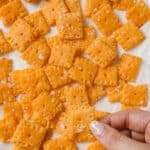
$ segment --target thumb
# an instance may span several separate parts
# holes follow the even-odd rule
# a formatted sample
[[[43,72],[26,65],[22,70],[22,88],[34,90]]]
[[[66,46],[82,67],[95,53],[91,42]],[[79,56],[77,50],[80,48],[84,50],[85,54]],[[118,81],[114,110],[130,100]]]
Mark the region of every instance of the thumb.
[[[99,142],[100,142],[109,150],[128,150],[126,149],[131,150],[148,150],[150,149],[149,145],[146,145],[146,144],[135,141],[123,135],[116,130],[105,124],[101,123],[97,121],[93,121],[91,125],[91,128],[92,132]]]

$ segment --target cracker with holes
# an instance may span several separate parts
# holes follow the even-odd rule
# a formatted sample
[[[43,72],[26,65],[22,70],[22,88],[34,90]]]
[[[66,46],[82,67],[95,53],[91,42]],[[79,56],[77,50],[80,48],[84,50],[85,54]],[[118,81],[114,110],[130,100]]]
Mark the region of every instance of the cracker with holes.
[[[135,0],[118,0],[117,2],[113,2],[112,5],[113,8],[116,9],[125,11],[128,10],[135,5],[136,1],[135,3]]]
[[[33,101],[32,106],[32,113],[31,120],[32,120],[47,128],[49,128],[50,124],[50,122],[56,115],[58,113],[62,111],[62,106],[61,102],[57,99],[56,98],[54,102],[53,100],[55,99],[52,99],[49,93],[43,92],[45,93],[42,93]]]
[[[45,91],[49,91],[51,88],[50,84],[45,74],[43,69],[25,69],[23,70],[17,70],[12,72],[11,75],[11,80],[14,86],[14,92],[17,94],[24,93],[28,94],[31,93],[35,93],[33,94],[38,95],[40,92]]]
[[[126,15],[127,19],[132,21],[133,22],[139,27],[141,27],[145,23],[150,20],[150,10],[146,4],[145,5],[144,1],[140,1],[138,2],[131,8],[127,11]]]
[[[11,27],[7,35],[7,39],[11,46],[15,49],[17,49],[17,50],[22,52],[23,51],[34,41],[32,40],[35,40],[37,36],[37,32],[33,30],[35,29],[27,23],[24,19],[18,18],[15,22]]]
[[[34,29],[38,32],[39,36],[42,36],[48,33],[50,30],[49,26],[44,17],[41,11],[36,11],[38,12],[35,12],[29,15],[24,18],[30,25],[34,27]]]
[[[28,63],[36,67],[41,67],[47,64],[49,56],[50,56],[50,51],[51,51],[49,47],[45,38],[39,38],[39,39],[32,43],[22,54],[22,58],[28,62],[26,63]]]
[[[64,0],[64,1],[70,12],[80,12],[81,11],[80,0]]]
[[[7,80],[10,72],[12,71],[12,60],[11,60],[7,58],[1,58],[0,61],[0,81],[3,80]]]
[[[121,103],[126,105],[141,106],[147,106],[148,100],[148,89],[147,85],[143,84],[143,85],[134,86],[126,84],[126,86],[125,84],[122,90],[121,97]]]
[[[98,11],[99,7],[106,4],[109,4],[109,0],[93,0],[95,1],[91,0],[86,0],[85,5],[84,11],[84,15],[87,17],[89,17],[93,14],[91,13],[96,13],[94,12]]]
[[[134,82],[136,80],[140,67],[142,60],[140,57],[135,56],[128,54],[123,54],[120,59],[118,64],[118,68],[119,76],[122,80],[131,81],[129,82]]]
[[[7,116],[0,120],[0,140],[5,143],[9,143],[16,129],[17,125],[17,123],[13,117],[9,115],[7,115]]]
[[[19,144],[18,145],[27,147],[30,146],[34,149],[39,149],[46,133],[46,129],[38,124],[34,122],[26,120],[22,119],[24,120],[21,120],[12,138],[12,142],[15,144]]]
[[[93,63],[87,59],[86,58],[78,57],[75,60],[75,61],[72,68],[69,71],[70,77],[74,80],[82,84],[84,84],[88,86],[91,86],[93,83],[95,76],[95,75],[97,71],[97,66]]]
[[[0,83],[0,104],[9,103],[10,102],[14,102],[15,101],[15,97],[13,91],[13,89],[9,87],[9,85],[5,83],[5,84]]]
[[[45,72],[47,76],[47,77],[49,80],[49,81],[53,88],[57,88],[67,84],[71,82],[72,81],[70,77],[68,75],[68,71],[64,68],[56,66],[48,66],[45,68]]]
[[[64,137],[58,137],[60,138],[55,138],[47,141],[45,142],[43,147],[45,148],[42,150],[49,150],[47,149],[56,150],[64,149],[71,150],[77,150],[76,144],[72,141],[67,139]]]
[[[130,21],[128,22],[120,28],[113,33],[114,37],[120,46],[126,51],[133,50],[131,49],[137,46],[142,42],[144,41],[145,37],[144,33],[135,25]]]
[[[61,42],[56,41],[55,43],[54,41],[54,43],[51,54],[49,61],[49,64],[58,66],[66,68],[70,68],[72,65],[74,58],[74,57],[76,53],[76,49],[69,44]]]
[[[51,26],[55,24],[56,23],[56,19],[58,15],[63,14],[68,12],[68,9],[64,2],[64,0],[50,0],[52,1],[48,1],[43,4],[41,8],[41,10],[49,26]]]
[[[106,150],[106,149],[100,142],[96,141],[88,147],[87,150]]]
[[[4,117],[9,115],[13,117],[16,121],[18,124],[19,122],[23,117],[23,113],[21,105],[17,102],[13,102],[15,103],[10,103],[3,105],[3,109]]]
[[[98,101],[102,99],[106,94],[106,92],[103,86],[93,85],[93,86],[88,88],[87,91],[90,102],[91,105],[93,105]]]
[[[12,51],[12,49],[8,42],[7,41],[2,31],[0,29],[0,55],[3,54],[7,53]]]
[[[120,28],[121,24],[120,20],[119,19],[115,14],[112,9],[110,5],[103,5],[97,12],[92,15],[92,19],[93,21],[96,25],[102,34],[108,36],[112,34],[113,32],[119,28]]]
[[[112,61],[116,58],[117,54],[117,52],[116,47],[115,49],[112,45],[111,47],[110,44],[105,43],[107,42],[103,42],[103,39],[99,38],[96,38],[88,48],[86,51],[86,52],[94,61],[98,66],[99,64],[99,67],[103,68],[107,66],[112,63]]]
[[[4,25],[8,26],[9,25],[13,24],[16,20],[18,18],[22,18],[26,16],[28,15],[26,14],[28,14],[26,9],[20,0],[15,0],[11,1],[2,7],[1,6],[0,13],[0,17],[2,18]]]
[[[86,91],[86,87],[83,85],[71,85],[73,86],[69,86],[65,88],[65,96],[68,107],[70,105],[83,105],[81,104],[85,105],[88,105],[89,103],[88,96]]]
[[[73,40],[78,40],[83,38],[83,22],[81,14],[78,12],[74,12],[76,13],[67,13],[63,14],[63,13],[58,16],[56,21],[58,33],[60,38],[62,39]]]

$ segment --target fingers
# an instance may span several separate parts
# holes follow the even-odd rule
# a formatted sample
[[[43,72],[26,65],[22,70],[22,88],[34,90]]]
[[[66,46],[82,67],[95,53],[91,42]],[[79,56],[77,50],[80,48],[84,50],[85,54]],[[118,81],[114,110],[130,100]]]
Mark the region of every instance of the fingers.
[[[112,126],[112,127],[120,130],[126,128],[132,130],[136,132],[142,133],[146,133],[145,132],[147,125],[150,121],[150,112],[138,110],[129,110],[127,111],[123,111],[112,114],[108,116],[107,116],[101,120],[100,121],[109,125]]]
[[[145,133],[145,141],[150,144],[150,121],[147,125]]]
[[[109,150],[148,150],[150,149],[150,145],[145,144],[137,142],[123,135],[116,130],[112,128],[105,124],[95,121],[91,124],[91,129],[93,134],[94,134],[98,141],[99,141]]]
[[[132,131],[131,134],[131,138],[138,141],[143,142],[145,142],[145,136],[146,135],[142,134]]]

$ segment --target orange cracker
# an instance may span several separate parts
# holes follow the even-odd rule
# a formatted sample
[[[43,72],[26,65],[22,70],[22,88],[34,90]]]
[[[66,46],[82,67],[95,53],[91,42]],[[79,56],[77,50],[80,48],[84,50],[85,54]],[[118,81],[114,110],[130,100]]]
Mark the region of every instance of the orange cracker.
[[[90,17],[92,13],[96,12],[101,5],[105,4],[109,4],[109,0],[93,0],[95,1],[91,0],[86,0],[84,11],[84,15],[87,17]]]
[[[120,59],[118,65],[119,77],[123,80],[134,82],[136,80],[140,67],[142,60],[140,57],[135,56],[127,54],[123,54]]]
[[[51,51],[49,47],[45,38],[39,38],[39,39],[32,43],[22,54],[22,58],[25,59],[28,63],[33,65],[37,67],[41,67],[47,64],[49,56],[50,56],[50,51]]]
[[[94,62],[102,68],[103,68],[107,66],[116,58],[117,54],[117,52],[116,47],[115,49],[112,45],[111,47],[109,43],[108,45],[107,43],[103,41],[104,40],[100,38],[96,38],[88,48],[86,51],[89,56],[94,60]]]
[[[9,115],[13,117],[14,117],[14,118],[18,124],[19,122],[23,117],[23,113],[22,108],[20,104],[16,102],[13,103],[10,103],[3,105],[3,110],[4,116],[8,116]]]
[[[36,3],[40,1],[41,0],[24,0],[27,2],[32,3]]]
[[[120,22],[118,17],[115,14],[112,9],[110,5],[103,5],[97,12],[92,15],[92,19],[93,21],[96,25],[102,34],[106,35],[107,36],[111,35],[111,34],[121,26],[121,22]]]
[[[0,7],[4,6],[5,5],[10,1],[8,0],[0,0]]]
[[[143,84],[143,85],[134,86],[126,84],[126,86],[125,84],[122,90],[121,99],[121,103],[126,105],[141,106],[147,106],[148,100],[148,89],[147,85]]]
[[[50,124],[50,122],[56,115],[58,113],[62,110],[62,106],[61,102],[57,99],[52,99],[49,93],[44,93],[46,92],[42,93],[33,101],[32,106],[32,114],[31,119],[36,122],[37,122],[41,125],[47,127],[45,128],[49,128]]]
[[[80,12],[81,11],[80,0],[64,0],[64,1],[66,5],[70,11],[71,12]]]
[[[106,148],[99,142],[97,141],[95,142],[88,147],[87,150],[106,150]]]
[[[18,18],[20,19],[17,19],[10,29],[7,35],[7,39],[10,44],[13,48],[18,50],[22,52],[23,51],[30,45],[33,40],[35,40],[36,36],[37,36],[37,32],[35,32],[33,27],[28,24],[24,19]]]
[[[97,66],[93,63],[87,59],[86,58],[78,57],[77,57],[74,63],[72,68],[69,70],[70,76],[73,80],[77,81],[82,84],[84,84],[88,86],[91,86],[93,82],[95,75],[97,71]]]
[[[87,97],[86,87],[83,85],[77,85],[73,86],[69,86],[65,88],[65,96],[67,104],[68,105],[83,105],[81,104],[87,105],[89,104],[88,95]]]
[[[110,86],[116,86],[118,81],[118,77],[117,68],[118,67],[112,66],[109,67],[101,69],[103,68],[99,68],[97,75],[96,75],[94,83],[97,85]]]
[[[93,105],[98,101],[102,99],[106,94],[106,92],[103,86],[101,86],[93,85],[93,86],[87,89],[88,96],[90,101],[90,104]]]
[[[113,33],[114,37],[120,46],[126,51],[128,51],[137,46],[145,39],[145,36],[141,30],[131,22],[130,21],[128,22],[120,28]]]
[[[0,104],[11,102],[14,102],[15,101],[15,97],[12,89],[10,88],[9,87],[7,84],[0,84]]]
[[[16,129],[17,124],[15,120],[12,116],[8,115],[6,117],[1,120],[0,121],[0,140],[5,143],[9,143]]]
[[[76,13],[67,13],[63,14],[63,13],[58,16],[56,21],[58,33],[60,38],[63,39],[71,40],[75,40],[82,39],[83,37],[83,21],[80,13],[78,12],[74,12]]]
[[[7,41],[2,31],[0,29],[0,55],[3,54],[7,53],[11,51],[12,51],[12,49],[8,42]]]
[[[49,61],[49,65],[50,64],[63,67],[68,68],[70,68],[73,62],[75,54],[76,54],[76,49],[69,44],[68,44],[61,42],[58,43],[58,41],[54,43],[51,54]]]
[[[45,70],[45,72],[49,80],[51,85],[52,85],[53,88],[57,88],[69,83],[72,81],[68,75],[68,71],[64,68],[56,66],[47,66]]]
[[[37,11],[39,12],[35,12],[25,17],[25,19],[30,25],[34,27],[35,31],[36,29],[37,31],[38,32],[40,36],[47,34],[50,30],[50,29],[41,11]]]
[[[58,15],[64,13],[68,12],[68,9],[63,0],[52,0],[47,2],[46,2],[42,5],[41,10],[46,20],[49,25],[50,26],[55,24],[56,23],[56,19]]]
[[[114,9],[123,10],[127,10],[134,6],[136,2],[134,1],[136,0],[118,0],[117,2],[113,2],[112,5],[112,6]]]
[[[150,20],[150,10],[146,4],[145,5],[144,1],[140,1],[133,6],[133,7],[128,10],[126,15],[128,20],[130,20],[135,23],[138,27],[140,27],[145,23]]]
[[[136,106],[126,105],[122,104],[120,108],[121,111],[128,110],[137,110],[140,109]]]
[[[30,150],[34,148],[30,146],[25,147],[27,146],[14,145],[13,150]]]
[[[52,36],[48,38],[47,37],[47,42],[50,48],[52,49],[54,45],[54,42],[55,44],[57,40],[57,43],[60,39],[59,40],[58,36]]]
[[[62,149],[67,150],[77,150],[76,144],[74,143],[72,143],[74,142],[63,137],[59,137],[59,138],[52,139],[45,142],[43,147],[45,148],[42,150],[58,150]]]
[[[26,16],[28,14],[27,11],[20,0],[14,0],[12,1],[11,1],[7,4],[2,7],[1,6],[0,13],[0,17],[2,18],[4,25],[10,25],[14,23],[12,22],[16,22],[14,21],[18,19],[16,18],[21,18]]]
[[[26,69],[22,70],[17,70],[12,72],[11,77],[12,82],[14,86],[14,92],[17,94],[24,93],[28,94],[29,93],[34,93],[36,95],[43,91],[48,91],[52,88],[51,87],[45,74],[43,70],[44,69]]]
[[[10,59],[6,58],[1,58],[0,61],[0,80],[7,80],[10,72],[12,71],[12,61]]]
[[[38,124],[30,121],[25,120],[21,120],[12,138],[12,142],[15,144],[17,144],[24,147],[24,146],[26,147],[30,146],[34,148],[32,149],[39,149],[46,133],[46,129]]]

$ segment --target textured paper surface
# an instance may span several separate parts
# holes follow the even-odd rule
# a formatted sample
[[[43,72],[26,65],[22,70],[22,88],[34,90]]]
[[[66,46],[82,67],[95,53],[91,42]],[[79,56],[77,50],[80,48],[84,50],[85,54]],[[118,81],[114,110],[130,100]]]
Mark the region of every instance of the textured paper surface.
[[[149,85],[149,96],[150,94],[150,21],[144,25],[141,29],[144,33],[146,36],[146,40],[141,44],[137,47],[128,53],[138,56],[142,57],[143,61],[141,69],[137,80],[135,84],[146,83]],[[28,65],[27,65],[25,61],[23,61],[20,57],[20,53],[19,53],[16,51],[6,55],[0,56],[1,57],[7,57],[12,59],[14,64],[13,66],[15,70],[18,69],[22,69],[30,66]],[[103,98],[105,99],[97,103],[95,107],[100,110],[112,112],[114,112],[118,110],[120,106],[120,104],[114,103],[116,104],[112,104],[107,101],[107,98]],[[30,13],[33,12],[34,12],[39,8],[41,3],[43,3],[44,0],[39,4],[37,5],[27,4],[27,3],[23,1],[23,2],[27,8]],[[119,17],[124,24],[126,21],[125,17],[125,13],[121,11],[116,11],[115,9],[115,12]],[[8,145],[0,143],[0,150],[12,150],[12,145]],[[85,143],[83,144],[78,144],[79,150],[86,150],[86,148],[89,144],[90,143]],[[0,19],[0,29],[1,29],[6,33],[7,33],[9,28],[5,28]],[[55,27],[52,27],[51,33],[45,36],[48,37],[57,33]],[[88,24],[94,25],[95,28],[97,29],[96,27],[91,21],[87,19],[86,22]],[[150,102],[149,105],[145,108],[141,108],[145,110],[150,110]],[[145,1],[149,6],[150,8],[150,0],[145,0]],[[123,51],[119,46],[119,51],[121,55],[123,52]],[[0,108],[0,119],[2,116],[1,105]],[[82,7],[84,6],[85,0],[81,0],[82,2]],[[102,34],[98,33],[99,36]]]

